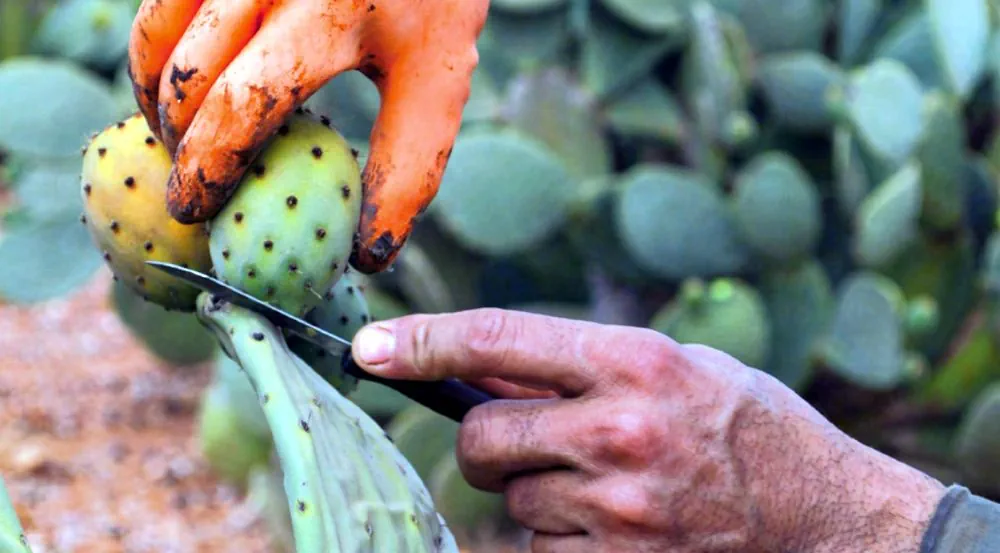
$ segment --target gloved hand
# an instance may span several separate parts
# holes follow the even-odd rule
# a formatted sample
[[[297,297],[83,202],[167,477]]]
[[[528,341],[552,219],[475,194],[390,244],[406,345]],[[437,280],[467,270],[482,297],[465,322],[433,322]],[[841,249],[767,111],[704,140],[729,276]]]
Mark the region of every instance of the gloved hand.
[[[183,223],[203,222],[220,211],[256,153],[290,113],[337,74],[357,68],[377,86],[383,101],[370,140],[370,157],[363,171],[364,200],[357,244],[351,262],[360,272],[373,273],[388,268],[412,230],[413,220],[434,198],[460,124],[478,54],[475,44],[485,22],[489,0],[145,0],[137,13],[129,45],[129,69],[135,95],[146,121],[176,158],[169,182],[167,202],[172,217]]]

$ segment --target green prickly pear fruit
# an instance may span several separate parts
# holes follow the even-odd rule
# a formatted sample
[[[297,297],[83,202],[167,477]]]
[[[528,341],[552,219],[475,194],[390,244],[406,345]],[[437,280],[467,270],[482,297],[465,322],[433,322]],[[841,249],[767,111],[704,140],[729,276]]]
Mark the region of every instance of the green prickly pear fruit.
[[[148,259],[169,262],[205,272],[212,269],[206,225],[183,225],[170,216],[166,206],[166,187],[172,164],[171,157],[164,145],[157,140],[140,114],[135,115],[106,128],[94,136],[84,151],[81,184],[84,212],[82,219],[95,243],[116,277],[137,294],[168,309],[191,312],[195,307],[195,300],[200,290],[145,264]]]
[[[706,285],[698,279],[689,279],[684,282],[679,296],[655,313],[648,326],[681,343],[699,343],[721,350],[753,367],[763,367],[770,353],[772,328],[769,314],[763,299],[757,290],[740,280],[729,278],[717,278]]]
[[[362,191],[359,165],[348,142],[340,133],[305,113],[295,113],[265,146],[225,207],[211,222],[210,251],[215,272],[225,281],[260,299],[298,316],[302,316],[322,302],[325,295],[345,272],[360,217]]]
[[[347,340],[352,340],[355,333],[371,320],[364,289],[353,277],[349,269],[327,293],[323,302],[308,313],[306,317],[307,321]],[[286,340],[290,349],[332,385],[342,394],[349,394],[357,388],[357,379],[344,373],[341,369],[342,356],[335,356],[318,346],[293,335]]]

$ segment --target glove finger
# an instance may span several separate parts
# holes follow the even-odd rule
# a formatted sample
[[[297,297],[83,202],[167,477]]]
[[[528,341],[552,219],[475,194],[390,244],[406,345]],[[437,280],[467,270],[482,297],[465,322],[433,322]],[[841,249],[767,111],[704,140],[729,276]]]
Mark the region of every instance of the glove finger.
[[[361,215],[358,244],[351,258],[351,264],[361,272],[370,274],[384,270],[393,262],[413,228],[413,222],[434,198],[461,124],[462,114],[469,97],[472,75],[480,59],[475,44],[486,18],[486,10],[481,4],[469,2],[443,11],[442,16],[426,19],[427,28],[416,34],[425,37],[447,37],[446,41],[427,38],[419,45],[395,46],[405,54],[386,62],[376,55],[377,70],[366,66],[363,71],[379,89],[382,101],[371,136],[368,161],[364,170],[365,202]],[[408,36],[399,29],[393,36]]]
[[[128,71],[133,84],[133,93],[140,110],[154,134],[160,136],[159,117],[157,108],[160,79],[168,59],[202,4],[202,0],[144,0],[138,10],[131,29],[128,51]]]
[[[162,140],[169,151],[173,153],[210,89],[220,75],[257,32],[264,12],[271,2],[263,0],[207,0],[193,20],[166,63],[159,87],[159,112]]]
[[[302,31],[311,27],[308,10],[284,10],[269,14],[270,21],[261,29],[223,72],[209,91],[178,146],[168,185],[167,206],[173,218],[187,224],[206,221],[216,215],[230,198],[243,174],[264,144],[299,105],[335,75],[350,68],[357,58],[357,42],[350,35],[354,25],[345,24],[342,31],[316,37]]]
[[[359,241],[350,263],[361,272],[370,274],[382,271],[392,263],[411,232],[415,218],[425,210],[437,193],[440,181],[461,123],[461,118],[469,93],[471,74],[477,64],[478,56],[474,46],[464,51],[431,57],[412,55],[406,60],[397,60],[385,74],[366,70],[366,74],[378,87],[383,100],[371,136],[368,159],[363,176],[365,198],[359,229]]]

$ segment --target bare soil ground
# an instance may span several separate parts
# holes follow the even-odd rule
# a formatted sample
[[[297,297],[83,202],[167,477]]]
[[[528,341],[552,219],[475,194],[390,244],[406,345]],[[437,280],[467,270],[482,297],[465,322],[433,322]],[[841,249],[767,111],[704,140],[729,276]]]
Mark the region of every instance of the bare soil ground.
[[[200,456],[194,438],[195,415],[201,391],[211,378],[207,366],[177,370],[157,360],[132,338],[108,304],[109,273],[102,271],[89,286],[69,298],[29,307],[0,305],[0,469],[35,553],[244,552],[268,552],[266,530],[251,504],[213,476]]]

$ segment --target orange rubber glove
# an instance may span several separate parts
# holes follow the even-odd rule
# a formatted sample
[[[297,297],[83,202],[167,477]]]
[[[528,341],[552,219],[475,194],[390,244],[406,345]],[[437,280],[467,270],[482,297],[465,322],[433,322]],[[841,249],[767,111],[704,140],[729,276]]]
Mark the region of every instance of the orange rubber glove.
[[[351,262],[358,270],[369,274],[387,269],[410,234],[415,217],[426,208],[436,194],[468,100],[472,72],[478,63],[477,41],[488,12],[489,0],[145,0],[137,13],[129,45],[129,67],[135,95],[145,119],[174,156],[175,162],[168,186],[167,201],[171,215],[183,224],[209,220],[223,207],[255,154],[289,114],[337,74],[357,68],[378,87],[382,101],[370,140],[370,157],[363,171],[364,201],[357,242]]]

